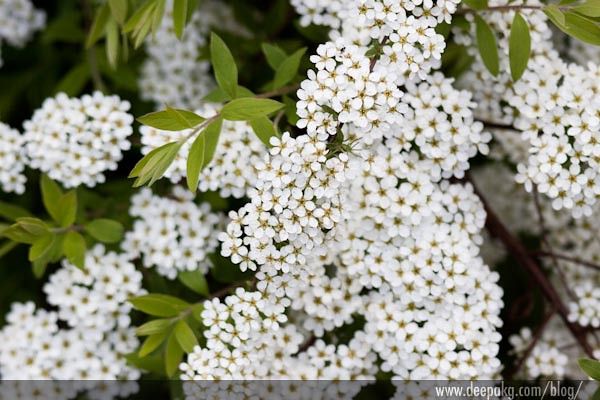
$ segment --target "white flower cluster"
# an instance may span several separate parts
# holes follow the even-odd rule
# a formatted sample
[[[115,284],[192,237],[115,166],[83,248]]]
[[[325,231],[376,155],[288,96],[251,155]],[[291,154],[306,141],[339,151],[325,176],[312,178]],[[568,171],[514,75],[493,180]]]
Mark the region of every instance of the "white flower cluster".
[[[105,181],[104,171],[117,169],[117,163],[122,157],[122,152],[131,148],[128,138],[132,133],[133,116],[128,113],[130,102],[121,100],[118,96],[105,96],[100,92],[96,92],[91,95],[85,95],[80,98],[70,98],[62,93],[53,98],[46,99],[41,108],[35,111],[32,118],[24,123],[24,136],[26,153],[29,165],[46,173],[53,179],[59,181],[66,187],[76,187],[82,184],[92,187]]]
[[[582,326],[590,326],[594,328],[600,327],[600,287],[598,287],[597,282],[589,281],[575,287],[574,291],[577,301],[575,302],[571,302],[569,306],[570,308],[569,320],[572,322],[576,322]]]
[[[124,250],[131,259],[137,258],[141,256],[143,264],[146,268],[156,267],[158,273],[170,279],[175,279],[179,272],[197,270],[207,273],[211,265],[207,256],[216,250],[218,243],[217,237],[218,225],[221,221],[221,215],[212,213],[209,203],[196,204],[192,193],[181,187],[175,186],[171,197],[160,197],[152,194],[151,190],[147,188],[143,189],[131,198],[130,216],[139,218],[134,222],[133,229],[126,233],[122,246]]]
[[[49,304],[58,308],[58,311],[37,310],[32,302],[21,304],[16,302],[7,317],[7,324],[0,333],[0,373],[5,380],[18,379],[98,380],[137,379],[140,373],[127,365],[123,355],[131,352],[140,344],[130,324],[129,312],[132,306],[126,301],[129,297],[141,294],[141,275],[125,256],[106,251],[99,244],[86,254],[86,270],[81,270],[65,261],[62,269],[52,275],[44,288]]]
[[[249,192],[250,202],[236,212],[230,212],[229,216],[231,220],[226,231],[219,236],[223,243],[221,254],[229,258],[243,270],[256,270],[258,265],[269,263],[277,270],[289,271],[292,266],[304,266],[307,257],[325,243],[326,231],[333,229],[340,220],[342,212],[341,189],[349,175],[348,155],[344,153],[337,155],[329,155],[326,143],[314,133],[293,138],[286,131],[281,138],[271,138],[272,147],[269,154],[256,167],[259,172],[256,188]]]
[[[160,106],[167,104],[174,107],[190,109],[197,108],[202,104],[202,99],[216,86],[210,72],[210,62],[201,59],[202,49],[208,44],[208,36],[212,27],[217,26],[221,29],[231,29],[234,19],[231,15],[231,10],[221,2],[209,1],[202,1],[200,7],[194,11],[181,39],[177,38],[174,31],[172,11],[173,7],[173,0],[167,0],[165,7],[165,13],[160,27],[156,33],[147,38],[145,48],[149,56],[142,66],[139,83],[142,99],[153,101]]]
[[[257,137],[248,123],[242,122],[223,121],[219,142],[212,160],[200,173],[199,182],[199,190],[204,192],[209,191],[218,191],[224,197],[232,196],[238,198],[244,197],[249,189],[255,185],[257,178],[257,172],[255,166],[267,151],[266,147]],[[175,131],[165,131],[143,125],[140,129],[143,154],[147,154],[154,149],[170,142],[177,141],[190,134],[191,130]],[[164,175],[175,184],[186,178],[187,158],[194,139],[185,142]],[[196,110],[197,114],[207,118],[214,116],[217,111],[216,106],[207,103],[200,109]]]
[[[303,81],[299,90],[297,107],[299,117],[298,128],[306,128],[309,133],[337,135],[339,130],[345,134],[353,134],[360,144],[370,145],[375,141],[383,138],[388,139],[386,143],[401,152],[418,151],[419,157],[429,161],[436,180],[453,176],[461,177],[469,166],[468,160],[480,152],[487,155],[487,144],[491,139],[491,135],[483,130],[483,123],[474,121],[472,111],[475,106],[469,92],[455,90],[452,86],[452,80],[443,77],[441,73],[432,74],[422,81],[415,79],[405,81],[393,72],[399,68],[383,65],[385,56],[375,64],[375,68],[371,71],[373,64],[360,47],[353,45],[344,45],[344,40],[322,44],[311,59],[318,71],[309,71],[307,80]],[[404,94],[397,86],[403,85]]]
[[[5,124],[0,122],[0,186],[4,192],[14,192],[18,194],[24,193],[25,189],[26,178],[23,173],[25,168],[24,139],[22,135],[16,130]]]
[[[44,12],[36,9],[30,0],[0,0],[0,51],[3,41],[12,46],[21,47],[30,39],[34,32],[43,28],[45,24],[46,16]],[[2,60],[0,56],[0,67],[2,64]]]
[[[415,0],[400,2],[393,0],[291,0],[297,11],[302,15],[301,24],[306,25],[312,23],[326,25],[336,29],[330,35],[335,39],[341,37],[348,42],[360,46],[365,50],[377,42],[383,53],[382,64],[388,71],[400,76],[411,77],[417,74],[423,79],[432,68],[439,68],[441,55],[445,46],[444,38],[434,30],[440,22],[450,22],[452,14],[457,10],[458,1],[427,1]]]

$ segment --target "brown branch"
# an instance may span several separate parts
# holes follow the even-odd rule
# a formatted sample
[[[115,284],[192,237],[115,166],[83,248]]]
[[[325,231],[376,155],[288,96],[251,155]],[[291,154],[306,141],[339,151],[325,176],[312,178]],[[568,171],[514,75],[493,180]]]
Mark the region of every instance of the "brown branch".
[[[567,327],[587,355],[592,357],[593,350],[587,340],[585,331],[580,325],[570,322],[568,316],[568,309],[563,302],[555,288],[545,275],[537,260],[531,256],[523,245],[508,229],[495,213],[485,198],[467,174],[467,178],[473,186],[475,192],[479,197],[483,204],[487,215],[485,227],[490,234],[501,241],[508,252],[523,268],[525,268],[537,284],[545,297],[560,316]]]
[[[288,94],[297,91],[300,87],[300,85],[296,84],[292,84],[294,85],[289,85],[275,90],[259,94],[254,96],[256,98],[267,98],[276,97]]]
[[[546,316],[542,322],[538,327],[531,341],[525,350],[522,356],[515,365],[513,369],[509,372],[506,378],[509,381],[522,367],[543,335],[545,329],[555,313],[554,308],[548,312]]]
[[[570,262],[578,264],[590,268],[600,271],[600,265],[592,262],[567,255],[554,252],[550,251],[538,251],[532,253],[533,256],[538,257],[550,257]]]
[[[517,129],[513,126],[509,124],[505,124],[498,122],[479,119],[476,119],[476,121],[483,123],[484,127],[488,129],[498,129],[516,131],[520,131]]]
[[[313,334],[299,346],[299,349],[297,353],[296,354],[302,353],[306,351],[315,343],[317,339],[315,335]]]

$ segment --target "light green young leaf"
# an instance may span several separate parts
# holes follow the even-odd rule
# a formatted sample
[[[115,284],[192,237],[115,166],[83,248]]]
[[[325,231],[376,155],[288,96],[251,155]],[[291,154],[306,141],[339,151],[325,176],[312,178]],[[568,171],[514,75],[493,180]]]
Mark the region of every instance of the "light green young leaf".
[[[543,8],[544,12],[555,25],[560,29],[564,31],[566,29],[565,22],[565,16],[558,6],[554,4],[550,4]]]
[[[16,225],[22,228],[26,231],[34,235],[39,236],[43,235],[49,232],[48,225],[47,227],[46,223],[39,219],[30,217],[21,217],[16,220]]]
[[[15,242],[20,243],[33,244],[37,239],[40,235],[34,234],[28,231],[18,224],[15,224],[7,228],[2,231],[2,235],[7,238]]]
[[[14,249],[18,244],[18,242],[10,241],[6,241],[5,243],[0,246],[0,258],[2,257]]]
[[[530,54],[531,46],[531,39],[528,24],[518,11],[513,18],[509,39],[509,58],[512,80],[516,82],[523,74],[527,66]]]
[[[202,99],[208,102],[222,103],[231,100],[231,98],[221,87],[217,87]],[[237,91],[237,98],[248,97],[254,97],[254,93],[248,89],[242,86],[238,86]]]
[[[218,142],[221,130],[222,122],[222,118],[218,118],[207,126],[196,138],[190,148],[187,160],[187,183],[189,190],[194,192],[197,190],[199,177],[200,173],[204,167],[208,165],[214,155]]]
[[[152,335],[165,332],[170,328],[172,321],[171,319],[155,319],[144,324],[140,326],[136,329],[136,335],[141,336],[145,336]]]
[[[588,376],[597,381],[600,381],[600,361],[595,360],[591,359],[583,358],[578,360],[578,363],[580,367]]]
[[[131,178],[137,177],[141,177],[142,173],[148,165],[155,164],[156,162],[156,158],[160,156],[160,153],[164,151],[164,149],[177,144],[177,142],[171,142],[154,149],[144,156],[134,167],[130,173],[128,177]]]
[[[284,107],[284,104],[271,99],[255,98],[240,98],[231,101],[224,106],[221,113],[224,119],[234,121],[247,121],[266,116]]]
[[[176,298],[170,299],[169,296],[161,296],[153,294],[136,297],[129,300],[135,309],[150,315],[162,317],[172,317],[176,316],[181,312],[182,308]]]
[[[209,291],[208,284],[204,275],[200,270],[195,270],[191,271],[184,271],[179,273],[178,276],[179,281],[183,283],[184,285],[200,295],[207,297],[209,296]]]
[[[109,63],[112,68],[116,68],[118,60],[119,54],[119,47],[120,43],[119,30],[117,23],[113,20],[109,20],[106,26],[106,53]]]
[[[147,183],[151,185],[157,180],[161,178],[173,161],[179,150],[184,142],[182,141],[168,143],[152,151],[139,161],[131,172],[129,177],[138,177],[132,186],[138,187]]]
[[[497,76],[499,72],[499,59],[496,38],[494,33],[486,21],[477,14],[475,14],[476,34],[478,49],[484,64],[489,71],[493,76]]]
[[[293,80],[297,74],[300,64],[301,60],[303,56],[306,51],[306,47],[298,50],[281,62],[276,71],[275,77],[273,83],[273,88],[276,89],[282,87]]]
[[[271,147],[270,138],[279,136],[272,121],[267,117],[259,117],[261,118],[254,119],[249,122],[253,130],[256,135],[267,147]]]
[[[126,21],[128,10],[128,0],[108,0],[109,7],[112,14],[117,23],[121,25]]]
[[[148,336],[145,340],[140,349],[138,353],[139,357],[144,357],[149,354],[158,348],[165,340],[167,336],[167,332],[163,332]]]
[[[171,377],[175,374],[180,363],[181,359],[183,355],[183,351],[177,340],[176,335],[172,333],[169,338],[167,342],[165,356],[165,371],[167,376]]]
[[[167,0],[154,0],[156,5],[155,6],[154,12],[152,18],[152,32],[157,32],[160,27],[165,13],[166,1]]]
[[[91,27],[88,36],[86,43],[86,47],[89,48],[95,44],[105,33],[106,25],[110,17],[110,12],[108,4],[103,4],[98,10],[95,17]]]
[[[179,131],[192,128],[206,120],[193,112],[181,109],[175,109],[167,106],[167,109],[160,111],[147,114],[136,119],[141,123],[157,129],[169,131]]]
[[[75,190],[72,190],[62,195],[58,203],[58,213],[59,211],[58,219],[55,221],[62,227],[67,227],[73,225],[76,219],[77,211],[77,195]]]
[[[287,58],[287,54],[283,50],[277,46],[267,43],[263,43],[261,47],[264,54],[268,63],[272,69],[276,71],[284,60]]]
[[[184,30],[187,20],[188,4],[188,0],[174,0],[173,5],[173,24],[176,36],[180,39],[182,38]]]
[[[229,49],[223,40],[216,34],[212,32],[210,45],[211,59],[213,68],[218,85],[233,99],[237,97],[238,75],[237,67],[234,59]]]
[[[198,345],[197,339],[192,330],[187,323],[183,320],[179,320],[176,324],[174,328],[174,334],[181,348],[187,353],[191,353],[196,345]]]
[[[106,243],[115,243],[121,240],[123,233],[123,226],[118,222],[113,220],[107,219],[97,219],[87,223],[84,227],[85,231],[91,236],[97,240]]]
[[[29,261],[33,261],[32,262],[45,256],[49,256],[51,249],[53,244],[56,239],[56,234],[49,233],[39,237],[34,241],[29,250],[28,257]]]
[[[73,231],[69,231],[65,236],[62,244],[64,253],[70,263],[81,269],[84,269],[85,260],[86,244],[85,240],[82,235],[77,232]]]
[[[486,0],[463,0],[464,3],[471,8],[476,10],[480,10],[484,9],[488,7],[488,1]]]
[[[63,194],[63,193],[59,186],[45,174],[42,174],[40,181],[40,185],[42,196],[42,201],[46,210],[53,220],[58,222],[60,219],[61,212],[59,203]]]

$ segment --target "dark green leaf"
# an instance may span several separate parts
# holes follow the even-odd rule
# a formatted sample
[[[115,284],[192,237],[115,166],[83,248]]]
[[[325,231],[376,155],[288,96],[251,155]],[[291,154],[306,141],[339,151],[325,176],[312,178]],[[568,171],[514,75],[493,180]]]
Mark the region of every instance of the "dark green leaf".
[[[140,326],[136,330],[136,335],[141,336],[145,336],[157,334],[162,333],[168,330],[171,325],[172,321],[171,319],[157,319],[148,322]]]
[[[176,373],[182,357],[184,353],[176,338],[176,336],[172,333],[167,342],[166,350],[165,355],[165,370],[168,377],[172,377]]]
[[[225,105],[222,110],[221,113],[224,119],[235,121],[246,121],[256,119],[270,114],[284,107],[282,103],[271,99],[255,98],[241,98],[233,100]]]
[[[597,381],[600,381],[600,361],[584,358],[577,360],[580,367],[588,376]]]
[[[77,232],[73,231],[69,231],[65,236],[64,240],[62,244],[64,253],[70,263],[81,269],[84,269],[85,260],[86,244],[85,240],[82,235]]]
[[[115,243],[120,241],[123,235],[123,226],[118,222],[113,220],[107,219],[97,219],[87,223],[84,227],[85,231],[91,236],[97,240],[106,243]]]
[[[237,98],[238,73],[236,63],[229,49],[223,40],[219,36],[212,32],[210,45],[211,55],[211,59],[216,79],[219,86],[232,98]]]
[[[8,241],[6,242],[0,246],[0,258],[2,257],[14,249],[18,244],[18,242],[12,241]]]
[[[287,58],[287,54],[281,49],[277,46],[266,43],[262,43],[262,50],[266,58],[267,62],[271,67],[272,69],[276,71],[283,61]]]
[[[214,155],[218,142],[221,130],[222,122],[222,118],[218,118],[211,123],[197,136],[190,149],[187,160],[187,184],[190,191],[196,191],[198,186],[199,175],[202,170],[211,160]]]
[[[180,346],[186,353],[190,353],[193,351],[194,347],[198,345],[198,341],[191,328],[187,324],[184,320],[179,320],[174,328],[174,334]]]
[[[280,135],[278,135],[273,123],[268,117],[261,117],[250,121],[250,124],[257,137],[268,147],[271,147],[270,140],[271,137],[276,137]]]
[[[464,3],[471,8],[476,10],[480,10],[484,9],[488,7],[488,1],[486,0],[463,0]]]
[[[301,60],[303,56],[306,51],[306,47],[298,50],[284,60],[279,66],[276,71],[275,77],[273,83],[273,88],[276,89],[282,87],[293,80],[297,74],[300,64]]]
[[[178,274],[178,279],[187,287],[199,294],[208,298],[209,294],[209,290],[206,278],[203,273],[199,270],[195,270],[193,271],[183,271]]]
[[[90,78],[90,73],[89,64],[86,62],[77,65],[72,68],[63,78],[58,84],[55,89],[55,93],[59,93],[63,92],[70,96],[76,96],[80,94],[83,89]]]
[[[131,353],[124,356],[128,363],[133,366],[141,370],[149,372],[160,376],[164,376],[163,356],[159,354],[148,356],[142,358],[136,353]]]
[[[486,67],[493,76],[497,76],[499,72],[499,59],[495,34],[485,20],[484,20],[477,14],[475,16],[477,45],[483,62]]]
[[[108,4],[103,4],[98,10],[95,17],[86,42],[86,47],[90,47],[94,45],[105,33],[105,28],[110,16],[110,12]]]
[[[187,22],[188,0],[174,0],[173,5],[173,24],[176,36],[180,39],[182,38],[186,22]]]
[[[63,195],[63,193],[59,186],[47,176],[48,175],[43,174],[40,180],[40,184],[42,196],[42,200],[46,210],[53,220],[59,222],[61,214],[60,205],[60,201]]]
[[[162,317],[174,317],[187,308],[189,304],[175,297],[161,294],[149,294],[130,299],[130,302],[133,306],[136,309],[150,315]]]
[[[60,197],[58,210],[59,212],[58,219],[55,221],[60,224],[61,227],[67,227],[73,225],[76,219],[77,211],[77,195],[75,190],[71,190]]]
[[[518,11],[514,17],[511,28],[509,39],[509,58],[512,80],[517,81],[522,76],[527,66],[530,54],[531,46],[531,39],[528,24]]]
[[[0,201],[0,216],[10,221],[14,221],[19,218],[26,217],[31,217],[31,215],[28,211],[21,207],[8,203]]]
[[[142,124],[153,127],[157,129],[169,131],[179,131],[192,128],[202,123],[205,119],[191,111],[167,107],[166,110],[155,112],[142,116],[137,119]]]
[[[149,335],[145,340],[140,349],[138,353],[139,357],[144,357],[149,354],[158,348],[165,340],[167,336],[167,332],[157,333],[158,334]]]

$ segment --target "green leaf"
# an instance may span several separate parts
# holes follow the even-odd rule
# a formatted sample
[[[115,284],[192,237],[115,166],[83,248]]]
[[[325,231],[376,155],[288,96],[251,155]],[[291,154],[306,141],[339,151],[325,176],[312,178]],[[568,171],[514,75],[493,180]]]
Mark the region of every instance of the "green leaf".
[[[195,270],[193,271],[184,271],[179,273],[178,276],[179,281],[183,283],[187,287],[199,294],[205,297],[208,297],[210,293],[209,292],[208,284],[204,275],[200,270]]]
[[[84,269],[85,260],[86,244],[85,240],[82,235],[77,232],[73,231],[69,231],[65,236],[63,243],[62,242],[63,251],[69,262],[79,268]]]
[[[28,257],[29,261],[34,261],[41,258],[49,255],[51,249],[53,244],[56,239],[56,235],[49,233],[36,239],[29,249]]]
[[[178,142],[171,142],[155,149],[149,153],[139,161],[131,172],[129,177],[138,177],[134,183],[133,186],[136,187],[149,183],[150,186],[163,175],[175,158],[184,141],[180,141]]]
[[[163,17],[164,17],[166,4],[166,0],[154,0],[155,4],[155,8],[152,19],[152,32],[157,32],[161,25]]]
[[[199,175],[203,168],[209,164],[213,157],[217,146],[221,131],[222,123],[222,118],[218,118],[212,122],[197,136],[190,149],[187,160],[187,183],[189,190],[195,192],[198,186]]]
[[[272,121],[267,117],[259,117],[261,118],[254,119],[250,121],[250,124],[257,137],[268,147],[271,147],[270,140],[271,137],[277,137],[279,136]]]
[[[600,381],[600,361],[584,358],[577,360],[580,367],[588,376],[597,381]]]
[[[531,39],[528,24],[518,11],[514,17],[511,28],[509,39],[509,58],[512,80],[517,81],[523,74],[527,66],[530,54],[531,46]]]
[[[146,313],[150,315],[165,317],[174,317],[189,307],[189,303],[175,297],[167,295],[155,293],[135,297],[129,300],[135,309]]]
[[[595,45],[600,45],[600,27],[592,20],[573,12],[569,12],[565,14],[565,32],[570,35],[584,42]]]
[[[22,227],[26,231],[34,235],[39,236],[43,235],[49,232],[48,227],[42,220],[36,218],[28,217],[21,217],[16,220],[18,226]]]
[[[186,353],[190,353],[193,351],[194,347],[198,345],[197,339],[192,330],[187,323],[183,320],[179,320],[176,324],[174,328],[174,334],[180,346]]]
[[[90,30],[86,43],[86,47],[89,48],[93,46],[105,33],[105,28],[110,16],[109,5],[105,4],[101,6],[97,12]]]
[[[31,217],[31,214],[25,209],[21,207],[8,203],[0,201],[0,216],[7,220],[14,221],[19,218],[26,217]]]
[[[48,264],[48,260],[46,258],[42,257],[33,262],[32,264],[32,268],[34,276],[38,279],[40,279],[44,274],[46,270]]]
[[[554,4],[548,4],[543,10],[544,12],[555,25],[564,31],[566,29],[565,22],[565,17],[563,13],[559,8],[559,7]]]
[[[223,40],[219,36],[212,32],[210,45],[211,59],[213,68],[218,85],[232,98],[236,98],[238,82],[238,70],[234,59],[229,49]]]
[[[168,377],[173,377],[177,370],[183,355],[183,351],[177,340],[176,335],[171,334],[167,342],[166,350],[165,355],[165,370]]]
[[[84,62],[75,66],[65,75],[57,85],[54,91],[56,93],[65,93],[70,96],[75,96],[79,95],[89,80],[90,78],[90,71],[88,62]]]
[[[115,20],[121,25],[124,23],[127,17],[128,7],[128,0],[108,0],[109,7],[112,14]]]
[[[246,121],[256,119],[270,114],[284,107],[284,104],[271,99],[255,98],[240,98],[231,101],[224,106],[221,113],[224,119],[234,121]]]
[[[42,174],[40,181],[40,184],[42,196],[42,201],[46,210],[52,219],[58,222],[60,219],[61,214],[60,205],[60,201],[63,195],[63,193],[59,186],[45,174]]]
[[[144,324],[140,326],[136,329],[136,335],[141,336],[147,336],[162,333],[167,331],[171,325],[172,321],[171,319],[155,319]]]
[[[499,59],[495,34],[485,20],[475,13],[476,32],[477,44],[483,62],[486,67],[493,76],[497,76],[499,72]]]
[[[115,243],[120,241],[123,235],[123,226],[117,221],[112,220],[108,219],[97,219],[87,223],[84,227],[85,231],[91,236],[97,240],[106,243]]]
[[[231,100],[231,98],[221,87],[217,87],[202,99],[208,102],[222,103]],[[237,98],[248,97],[254,97],[254,93],[248,89],[242,86],[238,86],[237,91]]]
[[[578,13],[588,17],[600,17],[600,1],[596,0],[589,0],[582,4],[574,6],[571,10]]]
[[[31,233],[26,230],[18,224],[14,224],[8,228],[3,230],[2,233],[3,236],[15,242],[20,243],[32,244],[36,240],[38,236]]]
[[[184,30],[187,20],[188,4],[188,0],[174,0],[173,7],[173,23],[176,36],[180,39],[182,38]]]
[[[112,68],[116,68],[118,60],[119,54],[120,39],[119,36],[119,29],[117,23],[113,20],[109,20],[106,26],[106,53],[109,63]]]
[[[126,354],[124,357],[130,365],[134,366],[139,369],[145,371],[161,376],[165,375],[164,374],[163,358],[161,354],[151,355],[153,356],[140,357],[135,351],[134,353]]]
[[[282,87],[293,80],[297,74],[300,64],[302,58],[306,51],[306,47],[298,50],[284,60],[279,66],[276,71],[275,77],[273,83],[273,88],[276,89]]]
[[[190,111],[168,107],[164,110],[147,114],[136,119],[143,124],[158,129],[168,131],[179,131],[193,128],[206,120],[204,118]]]
[[[18,242],[12,241],[8,241],[6,242],[0,246],[0,258],[2,257],[14,249],[18,244]]]
[[[488,1],[486,0],[463,0],[463,2],[471,8],[476,10],[480,10],[485,9],[488,7]]]
[[[157,333],[158,334],[149,335],[145,340],[140,349],[138,353],[139,357],[144,357],[149,354],[158,348],[165,340],[167,336],[167,332]]]
[[[75,190],[71,190],[60,197],[58,210],[59,212],[58,219],[55,221],[60,224],[61,227],[67,227],[73,225],[76,219],[77,211],[77,195]]]
[[[266,43],[263,43],[261,47],[264,54],[268,63],[272,69],[276,71],[283,61],[287,58],[287,54],[281,49],[277,46]]]

